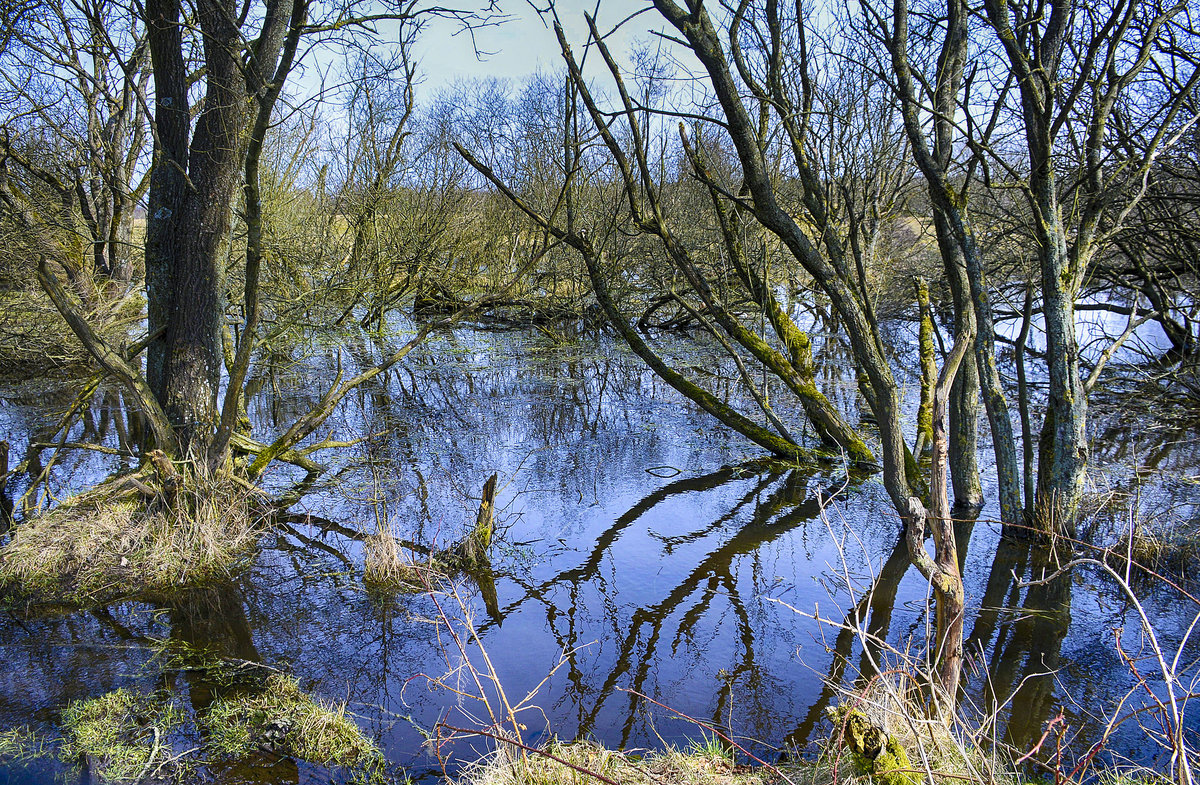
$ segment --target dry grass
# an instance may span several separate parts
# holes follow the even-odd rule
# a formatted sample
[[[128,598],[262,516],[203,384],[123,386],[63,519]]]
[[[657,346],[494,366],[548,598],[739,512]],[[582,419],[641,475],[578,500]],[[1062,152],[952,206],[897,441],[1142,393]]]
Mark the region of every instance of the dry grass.
[[[816,764],[813,781],[826,783],[858,780],[899,783],[904,782],[944,783],[950,785],[974,782],[992,785],[1015,785],[1021,780],[1011,772],[1011,757],[994,743],[987,744],[988,732],[968,728],[954,720],[950,724],[929,716],[918,692],[907,678],[890,676],[876,679],[862,692],[845,698],[843,705],[829,710],[834,722],[833,732]],[[847,720],[851,713],[864,714],[871,724],[880,729],[904,751],[899,761],[904,768],[880,775],[864,776],[865,769],[890,769],[898,763],[893,760],[871,767],[849,748],[850,729]]]
[[[148,494],[149,475],[142,475],[135,485],[129,476],[114,479],[68,500],[57,507],[17,526],[11,541],[0,552],[0,588],[41,602],[96,603],[143,592],[158,592],[226,580],[242,568],[257,543],[261,528],[253,506],[252,492],[229,479],[201,477],[192,478],[179,493],[175,503],[168,506],[160,495]]]
[[[415,561],[410,553],[403,548],[386,524],[381,524],[377,531],[363,538],[364,561],[363,584],[370,593],[384,596],[398,593],[423,591],[434,583],[438,576],[435,566],[429,563]]]
[[[592,774],[623,785],[762,785],[785,782],[784,777],[799,785],[811,785],[812,767],[791,765],[781,771],[735,764],[726,756],[709,754],[702,750],[678,751],[674,750],[642,756],[613,751],[589,742],[574,742],[566,744],[554,743],[545,749],[544,754],[532,753],[521,755],[502,749],[464,770],[454,781],[455,785],[598,785],[605,782]]]
[[[1135,565],[1170,578],[1194,578],[1197,573],[1197,561],[1200,557],[1200,534],[1180,520],[1159,526],[1147,521],[1142,521],[1131,531],[1127,530],[1112,549],[1116,562],[1123,567],[1127,558]]]

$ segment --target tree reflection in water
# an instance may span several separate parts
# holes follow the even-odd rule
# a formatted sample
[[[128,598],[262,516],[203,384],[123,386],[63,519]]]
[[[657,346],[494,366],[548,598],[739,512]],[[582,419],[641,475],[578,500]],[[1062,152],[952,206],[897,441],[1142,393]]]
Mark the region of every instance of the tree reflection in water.
[[[848,630],[829,632],[767,600],[774,597],[862,627],[869,636],[897,645],[924,634],[925,587],[912,570],[895,520],[881,513],[879,488],[871,478],[848,485],[837,503],[847,525],[863,539],[862,553],[849,554],[851,573],[865,592],[850,598],[831,573],[838,559],[817,500],[843,484],[832,469],[719,465],[742,460],[746,449],[674,399],[653,376],[612,347],[547,346],[530,337],[460,332],[438,338],[411,361],[346,398],[336,417],[341,436],[384,434],[347,454],[302,506],[281,520],[252,569],[234,585],[159,603],[124,603],[97,610],[0,624],[0,721],[10,724],[36,716],[48,728],[66,702],[149,679],[151,637],[294,673],[312,694],[347,700],[394,762],[425,767],[418,727],[430,728],[449,698],[404,685],[441,665],[428,605],[419,594],[375,602],[361,590],[361,537],[379,502],[401,536],[429,545],[461,536],[482,477],[501,472],[501,541],[470,609],[511,695],[536,684],[564,650],[570,659],[539,697],[550,733],[594,736],[611,745],[646,746],[698,736],[698,730],[650,713],[626,689],[732,728],[740,736],[803,747],[821,736],[823,707],[882,655]],[[1104,707],[1128,685],[1105,630],[1126,623],[1126,610],[1099,582],[1082,589],[1069,578],[1023,589],[1019,582],[1042,574],[1044,558],[1019,546],[1000,545],[987,513],[979,522],[961,521],[956,530],[968,591],[969,654],[980,667],[965,696],[984,709],[1016,692],[1002,720],[1001,735],[1017,747],[1029,747],[1072,690],[1089,706]],[[318,347],[300,361],[286,352],[263,366],[249,415],[263,433],[307,406],[336,368],[337,356]],[[100,392],[72,435],[123,449],[138,431],[120,397]],[[0,408],[16,456],[40,472],[50,452],[32,446],[52,438],[32,403]],[[119,457],[63,453],[53,473],[56,493],[105,474]],[[160,683],[172,678],[200,712],[222,688],[198,668],[152,677]],[[854,386],[829,366],[823,381],[845,411],[856,407]],[[714,376],[723,395],[738,395],[736,377],[701,355],[690,361]],[[387,339],[366,336],[345,362],[367,364],[386,348]],[[1179,469],[1188,459],[1147,450],[1143,461]],[[644,471],[661,463],[681,467],[680,478],[665,481]],[[1179,623],[1168,604],[1155,611],[1166,626]],[[1068,704],[1067,719],[1077,727],[1091,720]],[[838,350],[841,335],[822,335],[818,324],[813,335]],[[364,468],[368,459],[381,469],[378,489]],[[25,474],[8,488],[17,499],[29,484]],[[1108,441],[1130,441],[1114,430]]]

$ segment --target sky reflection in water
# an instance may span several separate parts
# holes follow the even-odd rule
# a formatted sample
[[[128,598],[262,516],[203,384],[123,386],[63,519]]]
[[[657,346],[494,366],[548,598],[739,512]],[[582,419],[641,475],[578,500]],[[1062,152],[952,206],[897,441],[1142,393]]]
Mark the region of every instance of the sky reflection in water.
[[[524,720],[528,739],[587,736],[620,747],[659,747],[701,737],[698,728],[630,694],[638,691],[690,716],[719,723],[756,744],[808,746],[822,732],[822,710],[833,694],[823,681],[847,679],[879,651],[863,652],[854,636],[797,614],[787,606],[836,622],[859,616],[871,632],[897,645],[924,641],[926,589],[898,541],[898,524],[877,477],[848,483],[840,468],[736,468],[759,452],[690,408],[624,350],[589,338],[559,346],[535,334],[460,331],[438,337],[401,367],[344,402],[331,435],[338,439],[383,434],[339,456],[329,483],[308,497],[237,584],[180,598],[167,605],[131,601],[92,612],[6,620],[0,627],[0,726],[27,723],[49,729],[67,701],[130,685],[177,689],[200,711],[212,690],[196,672],[164,671],[153,641],[172,639],[296,674],[305,690],[347,702],[393,761],[421,770],[434,766],[421,737],[456,700],[421,677],[446,670],[428,596],[406,595],[384,605],[362,591],[360,532],[374,530],[377,509],[401,537],[447,544],[465,532],[485,477],[499,472],[499,539],[493,554],[495,599],[467,584],[467,606],[510,699],[518,700],[538,685],[566,651],[568,662],[541,688]],[[1028,575],[1039,559],[1019,549],[998,548],[990,509],[979,522],[959,525],[968,595],[968,652],[992,675],[990,688],[977,671],[966,694],[981,707],[1021,686],[1000,733],[1019,748],[1031,746],[1060,706],[1075,727],[1109,707],[1131,683],[1114,649],[1112,628],[1137,629],[1121,599],[1095,575],[1084,572],[1033,589],[1016,588],[1011,575]],[[300,362],[276,366],[250,407],[258,435],[281,429],[318,396],[335,363],[331,353],[320,351]],[[0,421],[19,455],[39,436],[43,395],[0,406]],[[70,455],[54,478],[60,494],[114,469],[114,458]],[[119,400],[100,395],[86,438],[118,443]],[[711,376],[720,391],[737,389],[711,356],[680,346],[680,360]],[[1190,620],[1191,610],[1168,601],[1150,610],[1169,638]],[[306,781],[307,768],[239,774],[243,780]],[[1117,738],[1119,751],[1139,758],[1149,752],[1131,731]],[[342,361],[367,363],[383,349],[365,340]],[[485,744],[450,751],[470,760]],[[1191,457],[1166,457],[1168,475]],[[1189,488],[1172,491],[1190,503]]]

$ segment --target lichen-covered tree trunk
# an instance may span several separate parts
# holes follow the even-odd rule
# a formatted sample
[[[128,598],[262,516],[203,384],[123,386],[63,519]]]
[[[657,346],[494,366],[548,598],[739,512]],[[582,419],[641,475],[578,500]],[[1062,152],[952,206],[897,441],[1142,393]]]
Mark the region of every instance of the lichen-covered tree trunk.
[[[744,274],[750,291],[759,305],[765,312],[774,332],[786,347],[789,360],[800,384],[790,384],[823,444],[845,450],[851,460],[858,463],[873,463],[874,457],[859,433],[849,425],[816,384],[816,367],[812,354],[811,340],[807,333],[799,329],[790,316],[786,313],[769,287],[749,264],[738,265],[740,274]]]
[[[1057,216],[1057,208],[1051,190],[1044,211],[1044,232],[1039,232],[1041,242],[1043,309],[1046,332],[1049,388],[1046,413],[1039,444],[1037,493],[1033,521],[1040,534],[1048,536],[1074,533],[1073,521],[1082,498],[1088,454],[1086,433],[1087,397],[1079,372],[1078,349],[1074,320],[1075,289],[1066,251],[1066,239]]]
[[[652,368],[659,377],[728,427],[738,432],[777,455],[792,459],[809,458],[805,449],[747,418],[666,364],[642,339],[617,308],[610,296],[601,257],[589,246],[576,240],[576,248],[584,259],[598,302],[612,325],[636,354]],[[477,168],[478,163],[469,158]]]
[[[223,464],[223,455],[209,455],[212,448],[225,453],[228,435],[218,438],[218,396],[223,358],[223,244],[227,241],[232,211],[250,140],[250,118],[270,111],[287,72],[274,73],[286,30],[298,37],[306,6],[302,0],[268,2],[253,42],[246,41],[244,13],[233,0],[200,0],[194,13],[202,47],[204,95],[194,119],[188,103],[189,51],[181,33],[186,25],[179,0],[148,0],[145,10],[154,79],[155,158],[150,185],[146,249],[149,329],[163,334],[148,348],[147,377],[176,437],[181,456],[202,458],[211,465]],[[253,131],[260,137],[267,132],[256,123]],[[248,292],[257,284],[256,274],[247,283]],[[227,391],[237,400],[240,389]]]
[[[993,448],[997,469],[1001,514],[1004,525],[1004,537],[1016,536],[1025,522],[1025,513],[1021,498],[1021,472],[1007,399],[1002,383],[996,359],[995,344],[995,330],[989,294],[978,254],[966,256],[969,281],[977,325],[975,344],[975,364],[979,375],[980,387],[992,435]]]
[[[976,362],[966,361],[959,370],[950,391],[949,407],[949,466],[955,506],[964,509],[979,509],[984,503],[978,465],[978,422],[980,381]],[[943,212],[935,209],[934,214],[936,233],[953,302],[954,328],[956,332],[964,320],[976,320],[962,249],[954,239],[952,230]]]
[[[688,141],[686,135],[680,134],[683,144],[699,177],[708,183],[714,211],[718,219],[728,256],[744,285],[767,318],[774,332],[787,350],[787,359],[772,357],[773,352],[757,351],[763,362],[774,370],[798,398],[805,413],[826,448],[841,449],[856,464],[871,464],[875,458],[859,433],[849,425],[816,384],[814,363],[810,339],[783,309],[768,283],[749,260],[739,230],[741,223],[739,208],[727,209],[703,158]],[[743,344],[750,348],[745,340],[739,339]]]
[[[1042,79],[1030,76],[1036,70],[1056,77],[1066,43],[1066,14],[1071,14],[1072,4],[1055,7],[1047,24],[1056,34],[1017,37],[1013,28],[1013,9],[997,0],[984,0],[986,15],[1001,44],[1021,92],[1021,117],[1029,160],[1028,196],[1041,273],[1043,315],[1047,346],[1048,398],[1039,447],[1037,494],[1031,521],[1037,535],[1046,536],[1073,532],[1073,520],[1081,500],[1087,462],[1086,421],[1087,407],[1086,392],[1079,374],[1073,303],[1081,281],[1099,208],[1093,200],[1084,199],[1083,219],[1072,226],[1073,239],[1069,241],[1058,196],[1055,166],[1058,102],[1062,96]],[[1091,159],[1103,135],[1105,116],[1101,107],[1090,118],[1088,155]],[[1093,159],[1088,179],[1089,189],[1098,187],[1099,162]]]
[[[930,504],[922,519],[910,518],[906,531],[910,553],[915,564],[934,589],[936,608],[935,651],[937,682],[940,692],[937,703],[943,719],[953,718],[963,663],[963,637],[965,618],[965,595],[953,522],[950,516],[949,491],[946,476],[948,465],[947,410],[950,388],[973,342],[974,324],[965,321],[956,335],[954,347],[945,360],[934,389],[932,409],[932,446],[930,464]],[[924,533],[926,522],[932,531],[935,552],[932,559],[925,550]]]

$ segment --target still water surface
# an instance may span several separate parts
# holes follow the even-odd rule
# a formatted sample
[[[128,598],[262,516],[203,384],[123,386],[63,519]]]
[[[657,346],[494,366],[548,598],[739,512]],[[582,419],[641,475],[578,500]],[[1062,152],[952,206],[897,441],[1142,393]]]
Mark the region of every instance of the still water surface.
[[[346,703],[394,763],[416,775],[441,771],[422,735],[442,718],[461,725],[483,709],[428,682],[460,662],[433,620],[439,612],[427,596],[414,593],[383,603],[363,591],[361,535],[385,519],[399,536],[427,544],[452,542],[467,531],[485,478],[498,472],[498,540],[493,550],[494,587],[462,584],[463,607],[442,601],[453,617],[470,616],[511,701],[537,690],[525,714],[526,740],[586,737],[623,748],[658,748],[700,738],[698,727],[634,694],[641,693],[685,715],[718,723],[762,753],[786,746],[808,751],[827,729],[822,713],[834,693],[827,681],[848,682],[876,650],[864,653],[855,636],[818,621],[861,618],[867,630],[898,647],[924,647],[927,587],[908,563],[895,516],[877,477],[849,478],[840,467],[745,466],[761,453],[693,409],[622,349],[595,335],[560,344],[536,333],[461,330],[440,335],[383,380],[345,401],[331,428],[333,438],[375,437],[333,458],[330,479],[296,507],[248,572],[234,583],[162,603],[128,601],[92,611],[0,619],[0,728],[26,723],[51,734],[65,704],[121,687],[168,687],[202,710],[211,688],[200,674],[164,669],[160,641],[171,640],[295,674],[304,690]],[[1060,709],[1085,744],[1133,682],[1114,645],[1114,629],[1125,628],[1127,645],[1136,648],[1137,620],[1110,582],[1087,570],[1030,589],[1013,580],[1039,568],[1039,555],[1000,546],[990,508],[959,526],[971,618],[966,625],[973,669],[966,695],[984,713],[1003,702],[998,733],[1021,750],[1031,747]],[[335,366],[332,354],[319,350],[305,358],[276,358],[250,410],[259,439],[284,427],[318,397]],[[1175,515],[1195,516],[1195,444],[1187,440],[1140,475],[1151,496]],[[54,390],[10,389],[0,408],[0,424],[19,457],[52,426]],[[287,761],[266,760],[225,774],[227,782],[328,782],[328,773]],[[86,453],[69,455],[53,475],[55,492],[68,493],[119,467],[120,458]],[[1120,486],[1149,449],[1113,420],[1103,448],[1120,466],[1096,481]],[[104,393],[72,438],[119,444],[120,401]],[[1178,639],[1196,610],[1165,592],[1151,594],[1147,609],[1166,640]],[[1152,764],[1154,752],[1131,722],[1118,732],[1113,751]],[[718,361],[682,346],[680,356],[729,390]],[[37,782],[51,774],[46,767],[0,770],[0,781]],[[487,749],[479,742],[447,748],[451,769]],[[343,362],[367,364],[383,350],[365,339]],[[830,391],[849,403],[853,392],[843,384]],[[282,470],[274,480],[282,487],[294,479]]]

